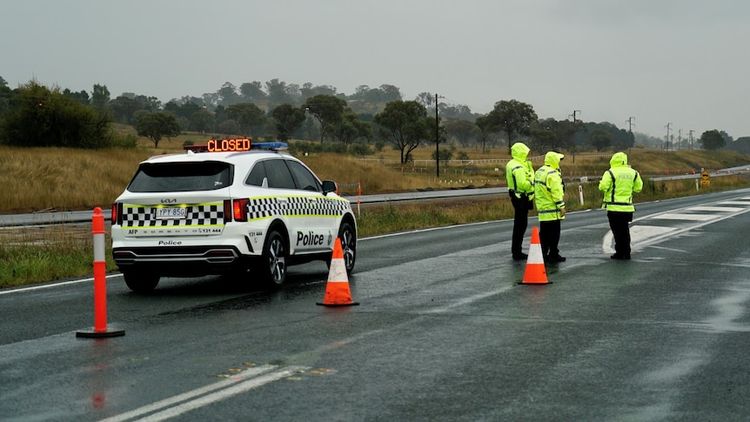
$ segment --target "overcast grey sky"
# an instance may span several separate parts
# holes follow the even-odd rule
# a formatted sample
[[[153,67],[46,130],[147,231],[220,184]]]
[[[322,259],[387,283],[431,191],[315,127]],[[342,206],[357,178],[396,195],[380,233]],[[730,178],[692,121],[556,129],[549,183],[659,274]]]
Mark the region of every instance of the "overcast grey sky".
[[[733,137],[750,136],[750,53],[750,0],[478,0],[448,1],[424,0],[359,0],[275,1],[233,0],[196,1],[6,0],[0,4],[0,74],[13,87],[35,78],[41,83],[90,92],[93,83],[107,84],[113,98],[124,91],[156,96],[165,102],[172,98],[216,91],[226,80],[238,85],[244,82],[279,78],[290,83],[331,84],[348,95],[361,83],[375,87],[385,83],[398,86],[407,100],[424,91],[441,93],[449,103],[467,104],[476,112],[487,113],[496,101],[514,98],[532,104],[540,117],[566,118],[577,108],[585,121],[608,121],[625,128],[628,116],[634,116],[637,131],[663,137],[667,121],[676,129],[702,131],[715,128],[728,131]]]

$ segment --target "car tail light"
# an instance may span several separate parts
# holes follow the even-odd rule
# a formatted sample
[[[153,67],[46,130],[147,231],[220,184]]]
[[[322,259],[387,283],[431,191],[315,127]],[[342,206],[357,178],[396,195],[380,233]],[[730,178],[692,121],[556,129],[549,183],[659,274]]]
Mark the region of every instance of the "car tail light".
[[[232,220],[232,201],[230,200],[224,200],[223,205],[224,223],[231,222]]]
[[[112,204],[111,211],[111,224],[116,225],[114,224],[121,225],[122,223],[122,210],[123,206],[122,203],[118,203],[116,202]]]
[[[233,216],[235,221],[240,221],[242,222],[247,221],[247,205],[249,201],[248,199],[234,199],[233,202]]]

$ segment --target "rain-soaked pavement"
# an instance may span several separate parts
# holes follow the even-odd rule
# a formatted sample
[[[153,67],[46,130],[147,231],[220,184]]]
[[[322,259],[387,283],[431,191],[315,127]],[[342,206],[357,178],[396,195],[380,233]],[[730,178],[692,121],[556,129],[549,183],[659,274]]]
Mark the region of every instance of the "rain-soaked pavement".
[[[552,285],[518,286],[524,266],[509,259],[510,221],[496,222],[363,240],[360,245],[357,269],[350,283],[358,307],[330,309],[314,305],[322,298],[327,274],[321,262],[293,268],[292,281],[279,292],[268,292],[230,278],[165,279],[151,296],[131,294],[117,275],[109,279],[109,322],[127,331],[124,337],[105,340],[76,339],[73,332],[92,324],[91,282],[73,283],[34,290],[0,291],[0,420],[18,420],[232,420],[747,420],[750,416],[750,357],[749,278],[750,190],[639,205],[633,229],[634,259],[626,263],[609,260],[606,214],[598,210],[571,214],[563,224],[561,250],[569,261],[547,269]]]

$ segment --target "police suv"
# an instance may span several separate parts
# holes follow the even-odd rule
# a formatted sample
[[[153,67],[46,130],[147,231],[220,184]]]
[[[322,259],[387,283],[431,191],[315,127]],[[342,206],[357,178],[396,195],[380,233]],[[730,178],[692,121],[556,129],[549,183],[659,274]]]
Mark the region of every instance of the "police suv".
[[[112,206],[112,227],[113,257],[130,289],[137,292],[148,292],[155,288],[162,276],[199,276],[211,274],[228,274],[261,280],[274,287],[284,283],[289,265],[318,260],[330,262],[334,241],[340,237],[347,273],[353,271],[356,255],[356,222],[349,201],[337,195],[337,185],[331,181],[320,181],[308,167],[298,159],[278,151],[284,143],[262,143],[253,145],[250,139],[209,140],[207,145],[186,148],[186,153],[153,157],[141,163],[130,183]]]

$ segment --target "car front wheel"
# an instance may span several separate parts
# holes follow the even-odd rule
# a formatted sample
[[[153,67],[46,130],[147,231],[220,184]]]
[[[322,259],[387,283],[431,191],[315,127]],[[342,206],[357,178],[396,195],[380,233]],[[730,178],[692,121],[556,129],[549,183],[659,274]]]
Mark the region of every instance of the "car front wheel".
[[[352,273],[356,259],[356,251],[357,245],[356,232],[353,226],[347,222],[343,222],[340,228],[338,237],[341,241],[345,267],[348,275]]]

